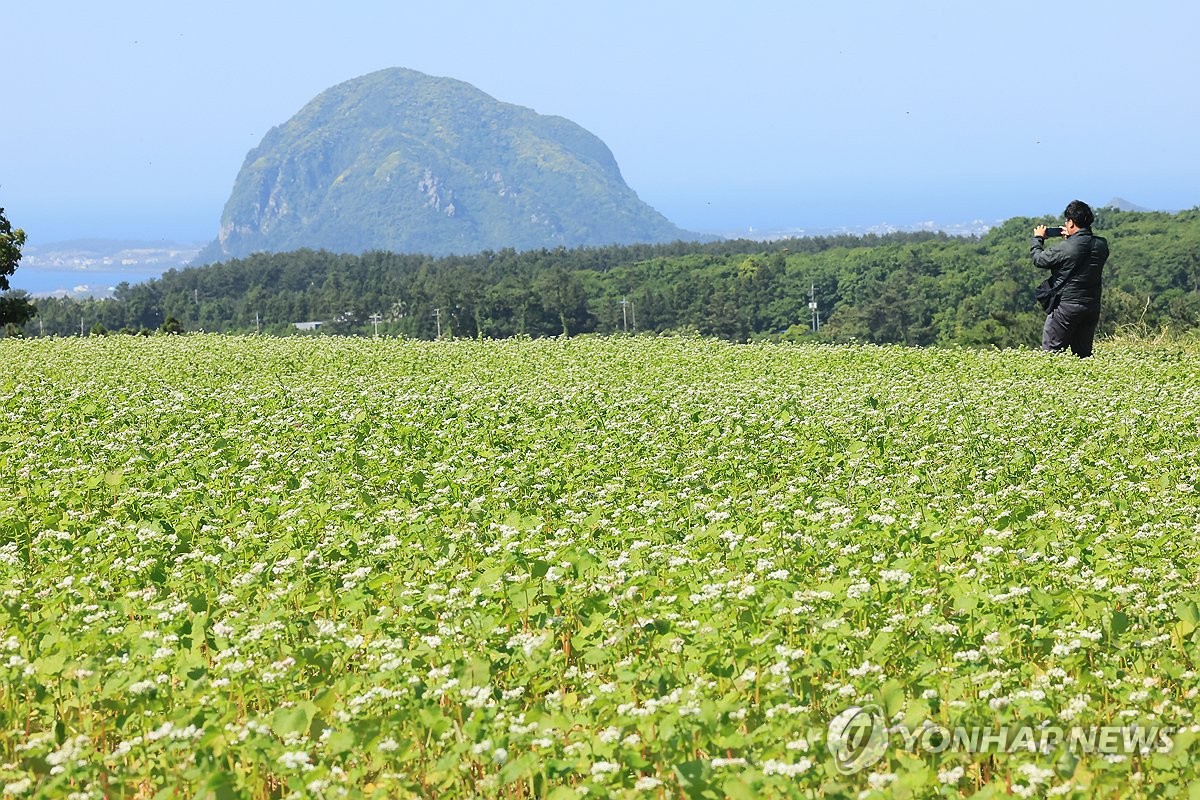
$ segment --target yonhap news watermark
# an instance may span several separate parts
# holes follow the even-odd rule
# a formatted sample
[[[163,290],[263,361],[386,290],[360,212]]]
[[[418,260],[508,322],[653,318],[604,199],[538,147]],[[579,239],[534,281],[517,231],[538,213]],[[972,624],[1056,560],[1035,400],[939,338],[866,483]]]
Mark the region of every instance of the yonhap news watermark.
[[[1005,726],[955,725],[950,727],[928,720],[912,728],[901,723],[889,725],[882,709],[875,705],[851,706],[832,719],[828,727],[827,746],[840,773],[852,774],[871,767],[893,749],[915,755],[957,752],[976,754],[1008,754],[1026,752],[1050,754],[1064,749],[1077,756],[1096,755],[1141,755],[1170,752],[1174,745],[1173,735],[1182,730],[1177,726],[1101,725],[1097,726],[1065,726],[1046,721],[1036,725],[1029,724]]]

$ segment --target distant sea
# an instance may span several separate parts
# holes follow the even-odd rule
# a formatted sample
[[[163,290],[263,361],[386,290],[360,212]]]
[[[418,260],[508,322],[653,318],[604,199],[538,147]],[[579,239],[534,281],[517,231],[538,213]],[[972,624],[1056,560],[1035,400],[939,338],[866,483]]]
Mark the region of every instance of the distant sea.
[[[114,288],[122,282],[133,284],[160,277],[164,271],[162,268],[106,267],[82,268],[53,268],[21,266],[9,280],[13,289],[24,290],[35,296],[107,297],[111,295]]]
[[[181,244],[165,241],[107,240],[89,239],[27,247],[17,270],[10,279],[12,288],[26,291],[36,296],[108,297],[121,282],[134,284],[160,277],[166,271],[185,267],[199,252],[201,244]]]

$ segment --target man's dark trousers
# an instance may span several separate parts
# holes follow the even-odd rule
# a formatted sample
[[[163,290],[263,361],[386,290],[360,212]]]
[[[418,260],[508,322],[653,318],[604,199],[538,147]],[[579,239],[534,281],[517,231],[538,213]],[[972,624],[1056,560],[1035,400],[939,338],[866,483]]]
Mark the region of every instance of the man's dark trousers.
[[[1081,358],[1092,356],[1094,337],[1100,316],[1100,308],[1067,302],[1060,302],[1047,317],[1044,325],[1042,339],[1042,350],[1052,352],[1060,352],[1070,348],[1073,354]]]

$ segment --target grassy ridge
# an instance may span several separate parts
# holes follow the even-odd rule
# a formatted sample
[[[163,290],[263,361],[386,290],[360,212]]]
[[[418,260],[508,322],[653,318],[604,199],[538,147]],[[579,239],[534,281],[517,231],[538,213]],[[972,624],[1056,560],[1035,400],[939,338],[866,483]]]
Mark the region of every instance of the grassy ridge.
[[[904,724],[1195,724],[1200,496],[1200,348],[1105,344],[1090,362],[1035,353],[730,344],[696,338],[442,341],[185,337],[0,341],[0,478],[15,489],[0,496],[0,778],[8,793],[36,796],[278,796],[579,797],[732,797],[992,794],[1162,796],[1198,780],[1193,732],[1177,732],[1169,752],[1108,755],[905,753],[895,747],[867,770],[842,776],[826,748],[830,720],[851,706],[875,702]]]

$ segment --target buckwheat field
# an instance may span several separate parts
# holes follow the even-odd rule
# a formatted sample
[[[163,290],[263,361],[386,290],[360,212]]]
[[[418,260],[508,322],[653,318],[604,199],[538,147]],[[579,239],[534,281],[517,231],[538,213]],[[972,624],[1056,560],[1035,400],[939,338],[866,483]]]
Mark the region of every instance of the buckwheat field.
[[[802,345],[735,345],[691,337],[473,341],[182,336],[0,341],[0,785],[6,798],[324,798],[1197,797],[1200,610],[1200,345],[1105,344],[1089,362],[1037,353]],[[1169,726],[1169,746],[1091,753],[1035,746],[1003,753],[895,746],[869,767],[847,774],[830,754],[830,720],[870,703],[897,726]]]

